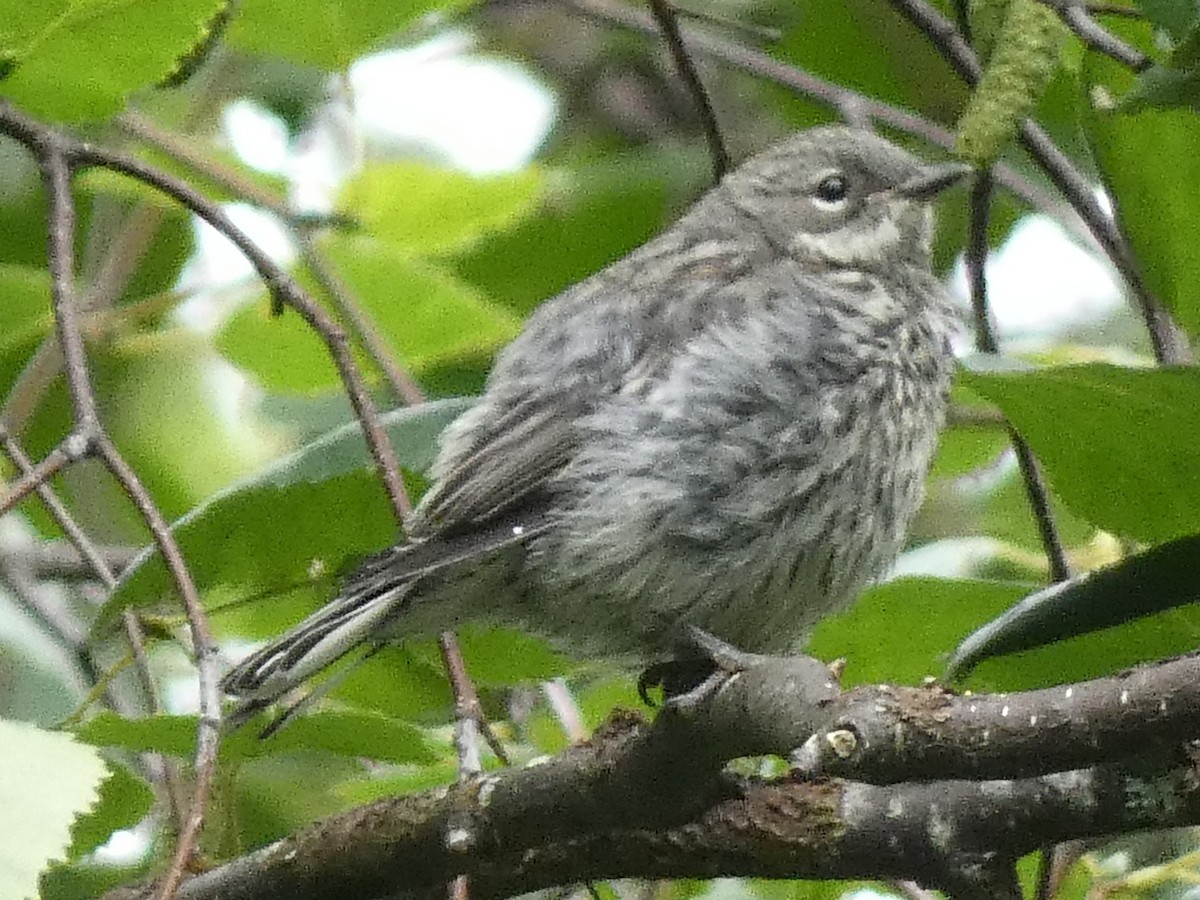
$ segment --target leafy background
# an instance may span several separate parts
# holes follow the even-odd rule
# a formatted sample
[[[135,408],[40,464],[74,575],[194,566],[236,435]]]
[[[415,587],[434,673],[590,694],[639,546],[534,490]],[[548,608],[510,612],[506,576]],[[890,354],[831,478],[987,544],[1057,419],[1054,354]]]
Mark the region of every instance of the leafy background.
[[[152,0],[0,0],[0,93],[28,112],[129,151],[182,176],[253,223],[246,203],[286,217],[290,239],[262,229],[303,284],[328,303],[321,276],[295,249],[307,240],[353,295],[397,360],[432,401],[387,417],[410,488],[419,492],[440,430],[481,386],[492,356],[538,302],[637,245],[675,217],[706,184],[708,168],[693,106],[657,43],[584,17],[570,3],[371,2]],[[300,618],[336,590],[336,575],[395,534],[384,495],[369,467],[334,370],[317,339],[295,315],[271,316],[265,291],[249,278],[214,278],[212,240],[180,209],[128,180],[93,171],[76,182],[87,347],[105,422],[175,527],[214,624],[230,657]],[[847,680],[909,682],[939,674],[960,639],[1047,581],[1047,564],[996,407],[1026,436],[1041,460],[1072,566],[1081,572],[1200,531],[1200,375],[1190,369],[1156,369],[1132,303],[1088,309],[1002,333],[1004,353],[1023,368],[972,364],[955,389],[960,418],[947,430],[900,579],[877,588],[813,635],[814,653],[848,658]],[[0,522],[0,716],[41,726],[33,738],[0,741],[0,771],[29,778],[53,765],[39,816],[12,819],[11,784],[0,778],[0,835],[34,827],[39,840],[0,842],[21,857],[0,897],[28,895],[40,869],[43,898],[82,898],[156,868],[170,851],[169,828],[138,754],[153,749],[186,764],[195,743],[194,686],[169,581],[129,503],[98,468],[80,464],[54,481],[92,537],[132,563],[111,597],[73,570],[46,573],[28,561],[63,542],[56,526],[33,500]],[[1056,54],[1030,110],[1115,206],[1148,284],[1193,338],[1200,327],[1200,121],[1200,33],[1193,4],[1140,0],[1137,17],[1104,21],[1155,63],[1140,76],[1069,39]],[[384,795],[441,784],[453,778],[452,702],[433,645],[415,641],[389,650],[350,677],[324,704],[264,744],[247,731],[226,740],[203,852],[216,861],[269,841],[322,814]],[[372,134],[355,115],[353,67],[386,52],[425,46],[455,58],[510,67],[550,94],[556,113],[533,157],[503,172],[469,173],[431,146]],[[933,47],[882,0],[710,3],[695,6],[711,31],[761,43],[773,57],[953,128],[969,95]],[[37,459],[69,429],[70,411],[53,346],[45,256],[45,202],[33,163],[14,142],[0,139],[0,416]],[[461,642],[487,707],[518,760],[562,748],[568,739],[535,687],[542,679],[565,678],[590,728],[617,705],[637,705],[629,671],[567,659],[525,635],[469,628]],[[1195,608],[1181,606],[1129,624],[986,662],[965,683],[976,690],[1035,686],[1082,678],[1196,646],[1200,624]],[[816,101],[713,62],[701,65],[735,158],[832,114]],[[151,661],[167,710],[105,709],[72,642],[22,602],[29,582],[89,633],[86,646],[116,694],[141,697],[113,627],[122,610],[135,609],[153,638]],[[1062,891],[1076,897],[1101,883],[1143,893],[1178,893],[1179,869],[1133,879],[1128,873],[1191,848],[1190,838],[1156,836],[1089,855]],[[294,160],[315,143],[327,148],[319,213],[333,214],[332,227],[299,220],[301,175],[261,169],[229,123],[245,108],[279,128]],[[656,895],[837,896],[862,884],[661,884]],[[949,279],[964,241],[965,192],[946,199],[936,256]],[[1000,249],[1036,211],[1006,191],[995,198],[989,237]],[[1046,212],[1061,223],[1078,254],[1101,259],[1063,204]],[[1000,159],[1053,196],[1046,178],[1008,141]],[[383,407],[398,405],[382,374],[361,347],[358,356]],[[1194,599],[1187,570],[1176,558],[1164,577],[1178,603]],[[447,103],[446,118],[486,135],[479,109]],[[432,70],[397,90],[434,90],[441,70]],[[929,156],[938,152],[908,135],[893,134]],[[1031,279],[1062,286],[1050,265]],[[998,271],[994,298],[1006,319]]]

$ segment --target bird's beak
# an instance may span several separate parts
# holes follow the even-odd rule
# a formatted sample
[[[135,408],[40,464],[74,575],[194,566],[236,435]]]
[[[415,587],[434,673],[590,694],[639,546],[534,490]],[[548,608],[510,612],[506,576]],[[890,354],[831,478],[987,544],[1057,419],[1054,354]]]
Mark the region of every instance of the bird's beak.
[[[943,190],[953,184],[972,171],[972,167],[963,163],[952,162],[925,166],[920,171],[897,188],[897,193],[901,196],[920,201],[930,200]]]

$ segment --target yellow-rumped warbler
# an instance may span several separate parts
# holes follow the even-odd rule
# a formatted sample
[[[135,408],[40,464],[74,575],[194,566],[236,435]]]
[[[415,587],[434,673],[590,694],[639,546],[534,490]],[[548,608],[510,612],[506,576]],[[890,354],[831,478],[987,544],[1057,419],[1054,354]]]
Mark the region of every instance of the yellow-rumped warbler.
[[[661,236],[541,306],[498,359],[480,401],[445,430],[431,488],[408,524],[409,542],[371,561],[349,579],[338,598],[237,666],[222,683],[248,710],[264,706],[356,647],[408,634],[436,633],[469,618],[516,625],[561,641],[579,653],[643,660],[672,652],[686,625],[699,628],[748,651],[788,650],[822,616],[843,605],[894,560],[918,505],[944,413],[952,362],[949,340],[955,319],[949,299],[930,270],[931,198],[967,171],[959,164],[927,164],[876,135],[843,127],[824,127],[797,134],[732,171]]]

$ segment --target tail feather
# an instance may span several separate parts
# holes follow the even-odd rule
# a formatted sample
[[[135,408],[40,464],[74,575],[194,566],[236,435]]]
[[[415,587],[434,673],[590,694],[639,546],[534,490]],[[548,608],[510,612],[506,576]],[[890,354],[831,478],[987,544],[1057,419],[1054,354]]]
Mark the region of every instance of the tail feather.
[[[342,595],[304,619],[300,624],[242,661],[222,679],[221,688],[240,701],[230,721],[243,721],[364,644],[378,645],[386,640],[393,619],[399,617],[424,581],[512,546],[524,544],[547,530],[549,524],[543,514],[514,514],[469,532],[415,542],[388,550],[367,561],[345,584]]]
[[[372,637],[375,628],[404,598],[410,583],[403,583],[378,593],[351,593],[315,612],[293,629],[245,659],[225,676],[220,684],[224,691],[260,708],[323,670]]]

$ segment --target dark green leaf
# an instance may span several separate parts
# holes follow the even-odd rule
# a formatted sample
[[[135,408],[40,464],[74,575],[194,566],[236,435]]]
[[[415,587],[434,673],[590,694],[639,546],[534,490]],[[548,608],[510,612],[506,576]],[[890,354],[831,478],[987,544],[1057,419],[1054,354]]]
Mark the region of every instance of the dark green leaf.
[[[357,422],[334,431],[277,462],[254,477],[221,492],[172,525],[199,588],[205,593],[222,584],[234,593],[257,593],[295,589],[312,605],[328,596],[327,580],[317,576],[333,574],[350,558],[376,550],[395,540],[395,521],[373,470]],[[445,400],[391,412],[382,417],[398,455],[405,465],[421,471],[431,463],[441,429],[471,404],[469,400]],[[126,606],[153,604],[171,591],[172,582],[157,552],[147,551],[130,567],[100,615],[104,624]]]
[[[963,373],[961,377],[968,386],[997,405],[1033,447],[1055,492],[1076,512],[1101,528],[1148,542],[1159,542],[1200,530],[1200,445],[1189,437],[1200,433],[1200,371],[1191,368],[1143,370],[1096,364],[1010,374]]]
[[[1200,243],[1193,239],[1196,208],[1189,185],[1200,183],[1200,118],[1190,109],[1144,110],[1131,115],[1112,103],[1133,88],[1133,76],[1121,66],[1098,53],[1089,53],[1085,60],[1085,77],[1095,85],[1091,91],[1092,103],[1083,123],[1105,186],[1113,200],[1119,220],[1138,259],[1146,283],[1185,328],[1194,333],[1200,331]],[[1096,98],[1107,95],[1109,102],[1097,103]],[[1129,103],[1139,103],[1136,92]]]
[[[205,26],[220,9],[225,0],[174,0],[166,4],[155,0],[118,0],[106,3],[71,3],[45,27],[20,55],[19,65],[3,83],[3,92],[30,113],[60,120],[101,119],[116,113],[130,93],[159,81],[177,65],[178,60],[202,39]],[[0,20],[23,19],[27,4],[16,3],[13,10],[0,10]]]
[[[1158,546],[1114,564],[1033,593],[971,635],[959,646],[947,667],[950,678],[960,676],[985,659],[1032,648],[1112,626],[1200,600],[1200,585],[1194,578],[1195,562],[1200,556],[1200,536],[1194,535]]]
[[[1008,607],[1027,592],[1027,586],[995,582],[925,578],[903,578],[871,588],[846,612],[825,619],[818,625],[806,650],[823,659],[846,658],[848,663],[843,683],[847,685],[881,682],[919,684],[924,677],[941,673],[944,659],[967,633]]]
[[[1197,19],[1198,13],[1196,5],[1188,0],[1137,0],[1137,5],[1153,24],[1166,30],[1178,39],[1184,36]]]

